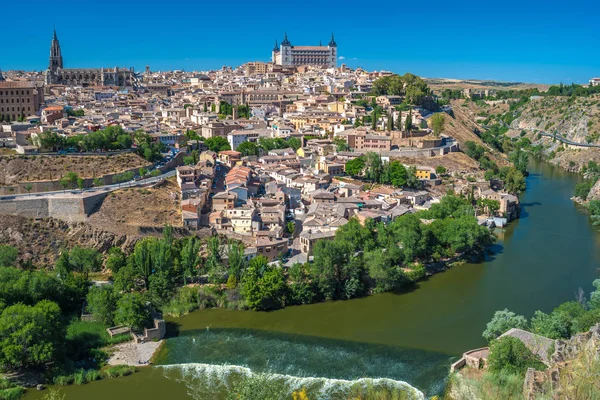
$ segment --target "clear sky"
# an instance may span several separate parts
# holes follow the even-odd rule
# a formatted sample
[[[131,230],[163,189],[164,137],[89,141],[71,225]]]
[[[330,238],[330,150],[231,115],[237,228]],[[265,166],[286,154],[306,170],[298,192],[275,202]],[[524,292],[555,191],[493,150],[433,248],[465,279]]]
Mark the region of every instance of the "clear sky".
[[[257,60],[268,61],[276,38],[281,41],[286,30],[292,45],[317,45],[321,39],[325,45],[334,31],[340,55],[348,66],[377,70],[384,69],[399,73],[410,72],[426,77],[470,78],[541,83],[587,83],[590,77],[600,76],[600,21],[597,2],[590,1],[521,0],[489,1],[395,1],[373,2],[309,0],[291,2],[266,0],[254,1],[163,1],[149,0],[132,3],[126,0],[86,1],[63,0],[58,2],[34,0],[27,2],[5,0],[0,7],[3,22],[0,26],[0,35],[3,45],[0,54],[0,69],[42,70],[47,67],[53,23],[59,36],[65,67],[135,67],[137,71],[148,65],[154,70],[178,69],[205,70]]]

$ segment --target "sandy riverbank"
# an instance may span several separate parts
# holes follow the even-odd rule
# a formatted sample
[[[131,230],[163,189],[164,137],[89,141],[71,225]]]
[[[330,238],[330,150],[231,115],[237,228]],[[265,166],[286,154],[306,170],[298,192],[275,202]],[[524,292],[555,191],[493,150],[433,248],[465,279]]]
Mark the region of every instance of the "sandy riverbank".
[[[162,344],[162,340],[156,342],[152,341],[144,343],[136,343],[132,341],[120,344],[113,347],[114,352],[108,361],[108,365],[126,365],[137,366],[148,365],[152,357]]]

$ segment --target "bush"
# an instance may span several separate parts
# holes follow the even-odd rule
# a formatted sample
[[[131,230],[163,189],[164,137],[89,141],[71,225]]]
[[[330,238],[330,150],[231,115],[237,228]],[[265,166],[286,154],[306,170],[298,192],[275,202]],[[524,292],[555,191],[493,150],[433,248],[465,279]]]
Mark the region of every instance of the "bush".
[[[136,368],[134,366],[122,365],[118,365],[114,366],[108,367],[102,371],[103,376],[110,378],[122,377],[130,375],[135,372],[136,372]]]
[[[58,376],[54,377],[53,382],[56,385],[66,386],[72,384],[74,381],[74,376],[72,375],[60,375],[62,376]]]
[[[588,181],[584,181],[579,183],[575,186],[574,196],[581,198],[582,200],[586,200],[589,193],[592,187],[592,182]]]
[[[26,390],[24,387],[18,386],[14,386],[9,388],[4,389],[0,389],[0,399],[3,400],[15,400],[19,399],[25,394]]]
[[[498,339],[492,342],[490,348],[490,353],[488,357],[488,364],[490,372],[502,372],[510,374],[516,374],[524,376],[524,374],[528,368],[534,368],[540,370],[545,369],[545,365],[539,360],[538,356],[534,355],[525,345],[521,340],[513,337],[507,336]]]
[[[82,385],[86,383],[87,383],[87,381],[86,372],[82,369],[81,369],[74,374],[74,383],[77,385]]]

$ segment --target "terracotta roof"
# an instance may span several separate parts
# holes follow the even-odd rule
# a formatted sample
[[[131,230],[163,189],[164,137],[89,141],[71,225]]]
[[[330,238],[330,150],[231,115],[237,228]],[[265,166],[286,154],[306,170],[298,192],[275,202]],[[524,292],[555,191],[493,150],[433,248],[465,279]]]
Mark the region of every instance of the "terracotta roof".
[[[5,82],[0,82],[0,88],[4,89],[9,88],[37,88],[34,82],[24,81],[3,81]]]

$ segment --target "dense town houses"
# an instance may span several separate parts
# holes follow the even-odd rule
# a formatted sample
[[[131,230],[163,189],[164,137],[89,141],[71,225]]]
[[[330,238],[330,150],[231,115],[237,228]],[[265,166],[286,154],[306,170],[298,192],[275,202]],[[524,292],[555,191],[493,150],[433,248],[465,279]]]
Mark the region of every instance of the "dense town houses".
[[[364,224],[368,219],[386,224],[405,214],[428,208],[451,190],[499,202],[498,216],[515,219],[518,201],[515,196],[491,190],[489,186],[476,190],[464,179],[454,188],[445,187],[435,168],[420,165],[419,159],[444,156],[460,150],[458,142],[446,135],[434,135],[428,121],[436,110],[405,103],[404,96],[370,95],[375,80],[392,73],[337,67],[337,44],[332,36],[327,46],[292,46],[287,37],[273,49],[271,62],[254,61],[236,68],[228,67],[207,71],[152,71],[148,65],[140,75],[129,69],[65,69],[56,32],[52,41],[48,69],[43,73],[11,71],[0,74],[0,135],[0,147],[11,147],[22,153],[106,151],[104,147],[78,148],[44,144],[43,138],[52,135],[64,141],[75,138],[79,144],[95,133],[111,127],[131,137],[124,151],[139,151],[138,135],[147,134],[148,145],[160,149],[160,154],[149,153],[161,171],[177,166],[175,179],[182,193],[179,197],[182,225],[192,231],[209,228],[215,232],[245,242],[247,256],[264,255],[273,260],[284,258],[290,262],[310,260],[315,242],[333,238],[337,229],[355,218]],[[348,173],[347,163],[373,155],[384,165],[399,159],[414,159],[413,163],[402,164],[419,185],[374,185],[364,172]],[[482,223],[487,223],[487,216],[482,213]]]

